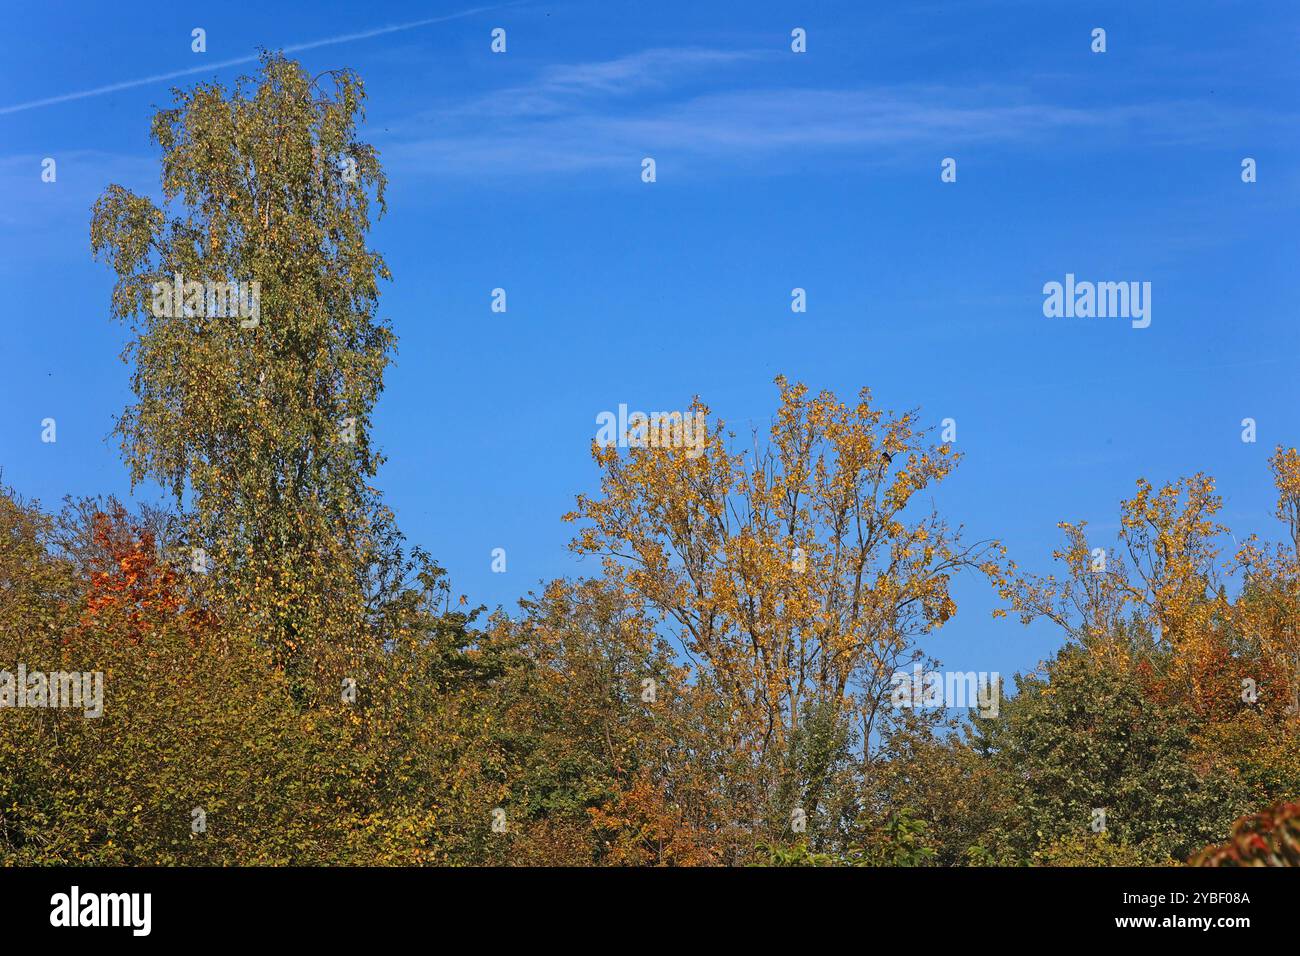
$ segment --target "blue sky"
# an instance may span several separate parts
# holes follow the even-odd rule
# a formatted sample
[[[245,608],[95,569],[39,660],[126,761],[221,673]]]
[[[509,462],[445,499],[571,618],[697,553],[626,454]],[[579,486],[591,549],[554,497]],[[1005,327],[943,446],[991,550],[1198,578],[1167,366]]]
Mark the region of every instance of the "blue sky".
[[[379,481],[405,532],[451,569],[455,590],[490,605],[507,604],[545,578],[596,571],[569,554],[563,514],[598,478],[588,451],[600,410],[684,408],[696,393],[743,435],[775,410],[777,373],[849,396],[869,384],[881,405],[956,420],[964,463],[935,500],[974,537],[1001,537],[1021,566],[1045,572],[1061,519],[1089,519],[1099,544],[1111,543],[1119,505],[1139,475],[1159,482],[1204,469],[1216,477],[1235,533],[1276,532],[1266,458],[1275,443],[1299,443],[1296,240],[1298,11],[1292,4],[979,2],[719,4],[582,0],[470,11],[472,4],[49,4],[39,16],[10,12],[0,47],[0,282],[7,305],[0,365],[0,461],[5,482],[52,505],[64,494],[128,493],[127,475],[108,432],[130,396],[122,329],[107,318],[111,273],[89,257],[89,206],[110,181],[156,195],[159,173],[147,126],[169,87],[250,72],[257,47],[288,48],[312,71],[351,66],[368,84],[368,130],[390,175],[389,212],[372,234],[395,274],[381,301],[400,341],[375,422],[388,460]],[[1009,672],[1030,667],[1060,643],[1054,631],[989,618],[993,595],[976,580],[958,585],[959,615],[925,646],[951,668]],[[1069,273],[1090,280],[1151,282],[1152,321],[1044,318],[1042,286]],[[507,54],[489,52],[492,28],[507,29]],[[509,312],[489,311],[492,288],[508,290]],[[808,312],[790,312],[791,288],[807,289]],[[507,548],[508,574],[490,572],[494,547]],[[792,28],[807,29],[808,53],[790,52]],[[40,421],[57,419],[58,443],[40,442]],[[41,183],[42,158],[57,159],[58,182]],[[1240,421],[1257,419],[1258,443],[1242,443]],[[1258,161],[1258,183],[1241,182],[1242,158]],[[192,28],[207,30],[207,53],[190,52]],[[1090,52],[1092,28],[1107,29],[1107,52]],[[957,159],[957,182],[940,182],[942,158]],[[657,183],[640,181],[644,156],[656,158]]]

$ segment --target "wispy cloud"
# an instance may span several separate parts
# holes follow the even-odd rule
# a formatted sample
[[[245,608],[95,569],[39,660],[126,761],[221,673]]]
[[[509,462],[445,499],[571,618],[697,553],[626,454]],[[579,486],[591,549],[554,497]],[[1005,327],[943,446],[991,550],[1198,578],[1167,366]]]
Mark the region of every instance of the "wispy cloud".
[[[14,113],[161,83],[183,77],[210,73],[226,68],[256,61],[260,55],[256,53],[207,64],[202,66],[152,75],[12,105],[0,107],[0,115]],[[516,2],[475,8],[456,13],[370,29],[281,47],[284,53],[296,53],[327,46],[347,43],[393,33],[406,31],[518,5],[522,0]]]
[[[711,73],[771,56],[770,51],[743,50],[727,51],[697,48],[650,49],[612,60],[572,65],[555,65],[542,68],[529,83],[495,90],[463,101],[445,103],[418,118],[420,122],[465,122],[470,126],[488,117],[504,120],[543,120],[596,112],[606,108],[626,109],[625,97],[634,96],[667,96],[683,85]]]
[[[1032,144],[1072,136],[1071,149],[1107,135],[1171,144],[1206,140],[1230,127],[1283,119],[1232,111],[1204,101],[1135,102],[1096,106],[1046,101],[1017,86],[907,85],[843,89],[771,87],[770,71],[749,69],[771,53],[697,49],[653,49],[611,60],[542,69],[532,82],[420,113],[408,121],[389,122],[390,139],[382,144],[385,160],[399,170],[469,176],[628,167],[647,155],[676,162],[722,158],[734,164],[761,159],[769,170],[783,158],[804,161],[813,152],[856,151],[855,161],[892,162],[914,147],[950,150],[972,143]]]
[[[728,51],[703,48],[658,48],[644,51],[612,60],[573,65],[559,65],[546,68],[540,75],[535,86],[546,92],[580,95],[597,93],[622,94],[650,88],[664,88],[689,73],[742,63],[773,55],[769,51],[749,50]]]

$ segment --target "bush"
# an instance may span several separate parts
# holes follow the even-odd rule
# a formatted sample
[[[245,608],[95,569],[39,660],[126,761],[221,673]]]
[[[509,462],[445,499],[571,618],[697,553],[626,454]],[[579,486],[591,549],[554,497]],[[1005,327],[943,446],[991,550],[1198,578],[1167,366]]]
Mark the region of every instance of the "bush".
[[[1189,861],[1191,865],[1216,867],[1255,866],[1300,866],[1300,803],[1293,802],[1276,805],[1259,813],[1240,818],[1234,825],[1229,839],[1223,844],[1205,848]]]

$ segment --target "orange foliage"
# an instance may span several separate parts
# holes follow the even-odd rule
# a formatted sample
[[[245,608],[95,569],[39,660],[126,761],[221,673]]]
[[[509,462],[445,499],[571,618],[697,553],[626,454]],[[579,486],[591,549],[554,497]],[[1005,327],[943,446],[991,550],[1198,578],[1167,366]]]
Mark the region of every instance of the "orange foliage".
[[[112,630],[132,645],[139,644],[160,623],[181,613],[184,605],[179,576],[173,568],[159,562],[153,532],[132,522],[122,506],[116,505],[110,513],[98,512],[93,519],[94,555],[91,560],[90,583],[80,623],[80,632]],[[192,611],[184,615],[195,624],[198,616]]]
[[[607,862],[615,865],[650,866],[695,866],[716,865],[722,862],[716,849],[711,846],[706,834],[698,833],[681,808],[670,802],[665,793],[647,774],[641,773],[602,807],[589,809],[593,827],[602,839]]]

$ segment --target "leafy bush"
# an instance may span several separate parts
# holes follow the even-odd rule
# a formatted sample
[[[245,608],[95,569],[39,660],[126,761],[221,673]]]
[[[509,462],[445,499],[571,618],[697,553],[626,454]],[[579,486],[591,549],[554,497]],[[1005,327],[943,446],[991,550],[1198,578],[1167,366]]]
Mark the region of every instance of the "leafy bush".
[[[1243,817],[1234,824],[1230,837],[1224,844],[1205,848],[1190,861],[1191,865],[1218,867],[1257,866],[1300,866],[1300,803],[1293,802],[1276,805],[1259,813]]]

